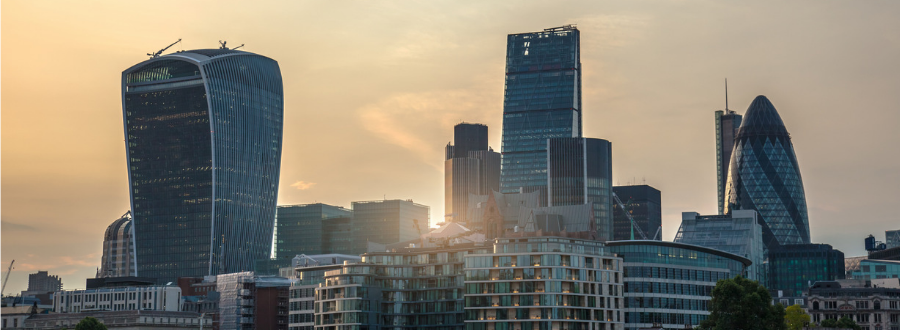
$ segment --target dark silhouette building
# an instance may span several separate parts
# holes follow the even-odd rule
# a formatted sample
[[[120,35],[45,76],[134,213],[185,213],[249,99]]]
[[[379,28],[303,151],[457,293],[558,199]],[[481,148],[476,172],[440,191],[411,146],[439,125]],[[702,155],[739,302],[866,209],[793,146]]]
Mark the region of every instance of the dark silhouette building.
[[[718,214],[724,214],[724,210],[727,199],[725,193],[729,172],[729,166],[736,136],[740,127],[742,116],[734,111],[728,109],[726,104],[726,109],[717,111],[715,113],[716,149],[717,171]]]
[[[540,191],[542,207],[547,205],[547,138],[582,137],[580,38],[579,31],[573,24],[534,32],[508,35],[507,43],[505,90],[503,110],[501,192],[508,193]]]
[[[280,168],[283,116],[283,93],[281,73],[277,61],[256,54],[223,48],[191,50],[152,57],[125,70],[122,75],[122,102],[138,276],[157,278],[160,283],[171,282],[182,276],[189,277],[230,273],[253,269],[254,261],[268,256],[271,250]]]
[[[313,204],[285,205],[277,206],[277,224],[275,250],[276,259],[289,260],[300,254],[308,254],[346,253],[350,251],[351,234],[350,229],[350,222],[352,218],[352,211],[342,207],[319,203]]]
[[[736,138],[730,166],[730,173],[726,190],[728,201],[724,211],[727,214],[736,209],[757,210],[763,230],[763,241],[770,250],[780,245],[810,243],[810,235],[807,208],[804,189],[798,164],[789,133],[772,103],[764,96],[760,95],[754,99],[744,116]]]
[[[548,206],[563,206],[591,204],[592,212],[596,234],[598,239],[605,241],[613,239],[612,190],[612,165],[611,144],[608,140],[589,138],[552,138],[547,141],[548,159]]]
[[[612,187],[612,191],[620,198],[637,225],[649,239],[661,240],[661,233],[656,235],[661,229],[661,192],[658,190],[648,185],[634,185],[630,186],[616,186]],[[614,220],[613,222],[614,230],[613,234],[614,240],[622,240],[641,239],[636,230],[632,230],[632,224],[624,212],[621,207],[615,206],[613,212]]]
[[[445,220],[462,224],[468,225],[467,213],[470,194],[483,195],[499,190],[501,156],[488,147],[487,138],[488,129],[486,125],[463,123],[454,126],[454,144],[448,144],[446,148],[445,171]]]

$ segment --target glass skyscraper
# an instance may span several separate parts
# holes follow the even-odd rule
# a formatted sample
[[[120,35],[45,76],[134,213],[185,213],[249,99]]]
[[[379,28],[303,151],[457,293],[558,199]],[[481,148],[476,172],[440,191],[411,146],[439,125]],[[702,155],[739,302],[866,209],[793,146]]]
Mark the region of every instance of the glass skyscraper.
[[[630,186],[614,186],[611,190],[621,199],[628,210],[623,210],[617,206],[613,208],[613,240],[620,240],[641,239],[640,235],[632,228],[632,224],[625,212],[629,213],[648,239],[662,240],[661,229],[661,192],[658,190],[648,185],[634,185]]]
[[[488,126],[480,124],[462,123],[454,126],[454,143],[446,145],[445,170],[445,221],[458,223],[469,227],[468,216],[469,194],[486,195],[499,190],[499,183],[501,163],[501,155],[491,149],[488,145]]]
[[[138,276],[157,278],[160,283],[175,281],[177,277],[195,277],[252,270],[254,260],[268,257],[271,248],[280,166],[283,117],[283,87],[278,63],[270,58],[247,52],[227,49],[203,49],[178,52],[146,60],[124,71],[122,75],[122,101]]]
[[[594,230],[598,239],[605,241],[613,239],[613,215],[611,211],[612,203],[612,171],[611,144],[608,140],[588,138],[552,138],[547,141],[548,165],[548,178],[549,206],[591,205]]]
[[[540,191],[542,207],[547,203],[547,139],[561,137],[582,137],[580,38],[579,30],[571,25],[534,32],[509,35],[507,43],[506,72],[502,136],[502,147],[501,192],[508,193]]]
[[[735,139],[743,117],[730,109],[715,111],[716,147],[717,171],[718,214],[724,214],[724,210],[727,199],[725,192],[729,171],[729,167]]]
[[[770,250],[779,245],[810,243],[810,235],[806,199],[799,168],[789,133],[772,103],[764,96],[760,95],[755,98],[745,114],[735,141],[726,193],[728,200],[723,213],[729,214],[734,210],[757,210],[763,230],[764,243]]]

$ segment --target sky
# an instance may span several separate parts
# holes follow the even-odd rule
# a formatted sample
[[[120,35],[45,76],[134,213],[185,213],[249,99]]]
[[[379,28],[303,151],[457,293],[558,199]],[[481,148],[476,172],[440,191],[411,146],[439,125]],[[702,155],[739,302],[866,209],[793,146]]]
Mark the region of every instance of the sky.
[[[900,108],[900,2],[884,1],[513,1],[158,1],[152,2],[3,0],[0,6],[0,253],[3,276],[10,261],[17,260],[5,294],[26,289],[27,275],[42,269],[61,276],[66,289],[82,288],[99,266],[103,231],[129,208],[120,87],[121,72],[181,37],[171,51],[218,47],[219,39],[280,62],[285,90],[284,135],[279,204],[324,203],[349,207],[351,201],[408,198],[431,207],[431,225],[443,219],[443,148],[452,138],[452,126],[462,121],[488,124],[490,145],[500,150],[506,35],[571,24],[581,30],[584,136],[612,141],[614,185],[648,184],[662,191],[663,239],[673,239],[684,211],[716,213],[716,176],[714,111],[725,108],[724,78],[728,78],[730,108],[743,114],[756,95],[766,95],[776,107],[791,134],[805,186],[813,243],[829,243],[849,256],[864,255],[863,239],[870,234],[883,241],[885,230],[900,228],[895,206],[900,196]]]

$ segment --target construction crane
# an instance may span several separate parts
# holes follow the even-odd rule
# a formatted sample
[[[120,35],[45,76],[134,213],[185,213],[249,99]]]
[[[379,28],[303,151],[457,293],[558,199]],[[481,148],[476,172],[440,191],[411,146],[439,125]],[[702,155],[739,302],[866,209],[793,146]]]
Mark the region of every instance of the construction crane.
[[[181,41],[183,39],[179,38],[177,41],[154,53],[147,53],[148,56],[150,56],[150,58],[155,58],[159,57],[162,53],[163,52]]]
[[[647,240],[647,237],[637,224],[622,202],[617,195],[613,192],[613,197],[616,202],[622,210],[623,212],[630,221],[632,226],[632,230],[631,239],[634,240],[634,230],[636,229],[642,240]]]
[[[2,294],[5,290],[11,271],[12,268],[15,261],[16,260],[12,260],[8,268],[7,273],[4,279],[2,286],[2,288],[0,288],[0,296],[2,296]]]
[[[227,48],[226,43],[227,45],[227,41],[221,41],[221,40],[219,41],[220,45],[220,49],[224,49],[227,50],[230,48]],[[232,50],[235,50],[244,46],[244,44],[242,44],[236,47],[230,49]]]

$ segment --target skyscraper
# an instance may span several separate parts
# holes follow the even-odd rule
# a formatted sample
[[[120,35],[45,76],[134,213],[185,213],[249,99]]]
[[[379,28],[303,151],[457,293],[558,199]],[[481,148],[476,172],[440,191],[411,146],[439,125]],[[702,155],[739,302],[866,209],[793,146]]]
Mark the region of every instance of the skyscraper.
[[[594,224],[598,240],[613,240],[612,191],[612,180],[611,143],[607,140],[588,138],[552,138],[547,141],[548,163],[548,169],[547,182],[549,195],[548,206],[560,206],[592,204]]]
[[[573,24],[534,32],[508,35],[507,48],[504,105],[503,111],[501,192],[508,193],[540,191],[542,205],[547,202],[547,139],[562,137],[582,137],[580,38],[579,31]]]
[[[763,240],[769,251],[780,245],[810,243],[810,234],[805,194],[798,164],[790,137],[780,116],[770,101],[764,96],[760,95],[755,98],[745,114],[738,133],[735,138],[735,147],[732,155],[726,192],[728,200],[724,212],[729,215],[733,210],[757,210],[763,230]]]
[[[352,202],[353,218],[352,222],[353,254],[368,252],[368,243],[385,244],[390,244],[418,239],[420,235],[426,233],[429,227],[429,207],[415,203],[411,200],[378,200],[374,201],[366,201]]]
[[[134,251],[133,230],[130,212],[126,212],[124,215],[109,225],[104,234],[103,247],[103,252],[101,262],[101,266],[97,274],[97,278],[135,276],[135,262]]]
[[[611,189],[620,198],[637,225],[644,234],[650,239],[661,240],[661,231],[657,237],[657,232],[661,230],[661,192],[658,190],[648,185],[634,185],[630,186],[615,186]],[[637,232],[637,230],[632,230],[632,226],[631,221],[620,207],[615,206],[613,210],[614,224],[614,231],[613,235],[615,240],[621,240],[642,239]]]
[[[282,80],[278,63],[270,58],[247,52],[222,48],[193,50],[152,57],[125,70],[122,75],[122,101],[138,276],[157,278],[160,283],[175,281],[177,277],[195,277],[252,270],[254,260],[266,257],[270,254],[279,179],[282,137],[283,99]]]
[[[727,110],[727,105],[725,110],[720,110],[715,112],[716,146],[718,211],[720,215],[724,213],[725,205],[727,201],[725,193],[729,171],[729,167],[735,139],[741,123],[742,116],[731,110]]]
[[[336,233],[346,240],[342,247],[349,248],[350,224],[352,217],[352,211],[342,207],[319,203],[313,204],[287,205],[277,206],[277,225],[275,251],[275,259],[289,260],[300,254],[312,255],[317,254],[342,253],[348,251],[331,251],[332,245],[329,241]]]
[[[467,225],[467,214],[469,198],[469,194],[484,195],[499,190],[500,164],[501,155],[488,147],[487,137],[488,130],[487,126],[480,124],[461,123],[454,127],[454,144],[448,144],[446,148],[445,171],[445,220]]]

